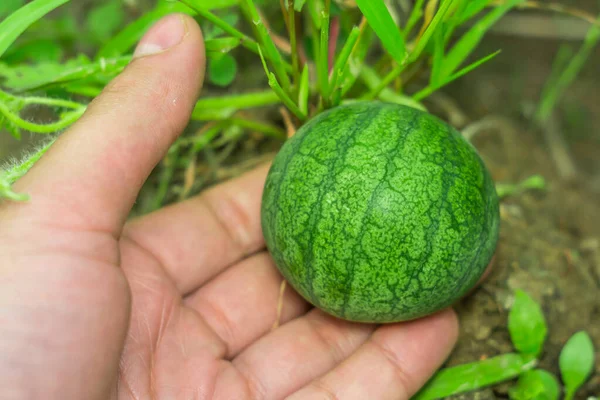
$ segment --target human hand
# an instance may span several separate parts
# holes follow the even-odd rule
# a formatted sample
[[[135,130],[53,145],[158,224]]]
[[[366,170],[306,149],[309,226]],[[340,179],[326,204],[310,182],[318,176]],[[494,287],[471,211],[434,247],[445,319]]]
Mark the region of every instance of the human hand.
[[[129,222],[127,216],[145,179],[185,126],[202,84],[205,63],[201,32],[192,18],[175,15],[163,19],[145,36],[131,65],[92,103],[83,118],[61,137],[43,158],[15,187],[33,196],[29,203],[4,203],[0,208],[0,399],[278,399],[283,398],[406,399],[416,392],[448,355],[457,337],[457,318],[450,310],[416,321],[380,327],[341,321],[312,308],[290,289],[285,292],[281,327],[272,331],[282,278],[264,248],[260,225],[260,198],[267,170],[266,166],[208,191],[195,198]]]

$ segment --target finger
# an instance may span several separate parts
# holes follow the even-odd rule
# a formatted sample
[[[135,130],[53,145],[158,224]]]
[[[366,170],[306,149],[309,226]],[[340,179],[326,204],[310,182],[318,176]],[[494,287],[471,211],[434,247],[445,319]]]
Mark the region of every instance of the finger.
[[[458,331],[458,323],[453,311],[447,310],[432,316],[411,322],[382,327],[350,357],[336,368],[288,398],[292,400],[323,398],[332,398],[348,400],[358,399],[380,399],[407,400],[419,390],[447,358],[457,339]]]
[[[236,355],[244,348],[271,330],[277,318],[277,310],[280,294],[281,283],[283,279],[277,270],[271,258],[267,253],[263,252],[249,258],[230,268],[184,300],[185,304],[197,311],[228,347],[227,357],[230,358]],[[284,292],[280,323],[284,323],[305,313],[310,307],[293,289],[288,286]]]
[[[267,172],[268,166],[263,166],[238,178],[209,190],[200,196],[161,210],[127,224],[124,234],[151,253],[159,260],[181,293],[185,294],[189,293],[217,274],[243,257],[261,249],[264,245],[260,221],[260,206],[263,187]]]
[[[366,341],[375,328],[373,325],[353,323],[337,319],[325,314],[321,310],[314,309],[305,316],[289,322],[249,347],[233,360],[229,370],[223,371],[215,389],[215,398],[234,398],[232,391],[239,389],[239,381],[245,382],[250,391],[249,398],[282,398],[292,393],[333,368],[356,350],[360,345]],[[240,380],[240,374],[244,379]]]
[[[74,228],[103,231],[118,234],[142,184],[186,124],[201,86],[205,62],[202,36],[199,28],[193,19],[187,16],[172,15],[163,19],[148,32],[139,44],[135,58],[122,74],[109,84],[100,96],[92,102],[84,116],[70,129],[62,135],[43,158],[17,185],[19,189],[32,195],[32,207],[45,210],[52,209],[47,217]]]

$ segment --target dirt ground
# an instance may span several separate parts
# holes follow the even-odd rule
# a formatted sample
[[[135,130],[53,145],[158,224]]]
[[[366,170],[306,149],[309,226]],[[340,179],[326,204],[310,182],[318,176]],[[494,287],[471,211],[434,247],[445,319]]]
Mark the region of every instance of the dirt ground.
[[[490,124],[475,136],[474,142],[497,182],[517,182],[533,174],[543,175],[549,184],[545,191],[532,191],[501,201],[501,236],[495,269],[483,286],[457,307],[461,323],[460,340],[447,365],[455,365],[512,351],[507,325],[508,310],[514,289],[523,289],[541,303],[549,328],[540,366],[558,375],[558,356],[563,345],[572,334],[580,330],[587,330],[598,348],[600,341],[600,137],[597,130],[600,116],[600,83],[595,72],[600,64],[600,53],[596,53],[579,80],[560,105],[554,125],[540,129],[531,126],[526,117],[529,107],[536,100],[544,80],[548,76],[553,55],[557,48],[555,42],[544,40],[523,40],[519,38],[496,37],[485,44],[481,51],[503,48],[502,56],[495,62],[456,84],[445,92],[468,119],[474,121],[484,118]],[[565,146],[578,170],[572,179],[562,179],[543,129],[556,130],[562,134]],[[596,352],[596,373],[577,395],[581,399],[600,394],[600,353]],[[455,398],[465,399],[507,399],[508,384]]]
[[[442,117],[458,123],[461,128],[471,129],[485,121],[485,128],[477,130],[474,142],[496,180],[504,183],[517,182],[533,174],[541,174],[548,182],[546,190],[529,191],[503,200],[501,206],[501,235],[495,268],[487,281],[475,293],[456,306],[461,322],[460,340],[446,365],[456,365],[513,351],[507,328],[507,317],[514,290],[518,288],[526,291],[542,304],[549,328],[548,336],[540,366],[558,375],[558,355],[566,340],[577,331],[586,330],[600,350],[600,133],[600,81],[596,72],[600,66],[600,53],[596,52],[583,73],[562,102],[552,125],[539,129],[530,124],[531,107],[538,101],[540,90],[549,73],[558,42],[552,39],[525,39],[521,37],[495,35],[487,39],[479,50],[479,54],[487,54],[500,48],[503,52],[496,60],[443,91],[442,95],[433,96],[427,105]],[[249,140],[227,150],[232,155],[226,163],[212,164],[209,159],[200,160],[204,187],[237,174],[250,167],[277,148],[272,142],[257,144],[256,140]],[[564,140],[560,148],[570,154],[576,168],[576,174],[570,179],[561,178],[561,166],[557,164],[551,149],[556,143],[547,141],[546,128],[558,133]],[[595,374],[578,394],[578,400],[600,394],[600,351],[597,351]],[[457,397],[461,399],[507,399],[508,384]],[[0,160],[16,152],[20,146],[3,132],[0,136]],[[578,42],[567,42],[577,47]]]

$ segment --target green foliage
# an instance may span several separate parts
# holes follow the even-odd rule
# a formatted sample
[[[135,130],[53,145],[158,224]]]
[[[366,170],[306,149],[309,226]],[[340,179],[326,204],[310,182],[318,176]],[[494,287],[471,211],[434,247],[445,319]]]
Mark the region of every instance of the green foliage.
[[[121,0],[109,0],[92,10],[87,17],[87,26],[93,40],[98,43],[103,43],[110,39],[113,34],[121,27],[125,19],[125,14]]]
[[[594,369],[594,348],[590,336],[585,332],[581,331],[572,336],[565,345],[561,352],[559,359],[559,363],[562,379],[565,385],[566,397],[567,400],[574,398],[575,393],[588,378]]]
[[[2,19],[6,17],[17,10],[18,9],[23,6],[25,0],[3,0],[3,1],[0,5],[0,19]]]
[[[510,389],[509,393],[511,400],[558,400],[560,391],[559,384],[556,378],[550,373],[543,370],[537,369],[535,370],[527,371],[520,376],[516,385]]]
[[[237,71],[237,62],[230,54],[224,54],[219,57],[214,57],[209,60],[208,69],[208,75],[210,82],[216,85],[225,87],[231,84],[235,78]]]
[[[404,38],[396,23],[393,19],[384,2],[375,0],[357,0],[358,6],[365,17],[382,42],[383,45],[392,58],[399,64],[403,64],[406,53],[406,47]]]
[[[565,57],[565,51],[559,51],[556,58],[552,73],[543,90],[540,103],[535,117],[538,123],[544,123],[551,115],[558,101],[565,91],[572,83],[578,75],[600,39],[600,24],[595,24],[589,30],[583,44],[575,56],[569,57]]]
[[[24,6],[5,19],[0,24],[0,58],[11,44],[32,24],[54,9],[68,2],[70,0],[36,0]]]
[[[547,185],[545,180],[542,176],[538,175],[534,175],[529,177],[517,184],[510,184],[496,183],[496,190],[500,198],[503,198],[517,195],[525,191],[530,190],[545,190]]]
[[[509,314],[508,323],[508,327],[514,347],[521,353],[531,355],[535,357],[540,356],[547,333],[547,327],[543,313],[539,305],[525,292],[518,290],[515,295],[515,302]]]
[[[535,367],[536,361],[533,357],[519,354],[509,353],[485,360],[461,365],[440,370],[414,398],[416,400],[431,400],[475,390],[507,380],[513,379]]]

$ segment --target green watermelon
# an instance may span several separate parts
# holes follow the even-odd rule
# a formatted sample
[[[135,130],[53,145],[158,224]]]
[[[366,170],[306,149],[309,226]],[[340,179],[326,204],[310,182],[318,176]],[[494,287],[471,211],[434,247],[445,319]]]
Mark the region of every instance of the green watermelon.
[[[266,244],[279,270],[292,287],[313,305],[338,318],[361,322],[388,323],[419,318],[446,308],[468,292],[482,276],[495,251],[499,228],[499,204],[493,181],[477,152],[455,129],[432,115],[406,106],[376,102],[360,102],[328,110],[311,120],[286,142],[274,160],[267,177],[262,200],[261,221]]]

